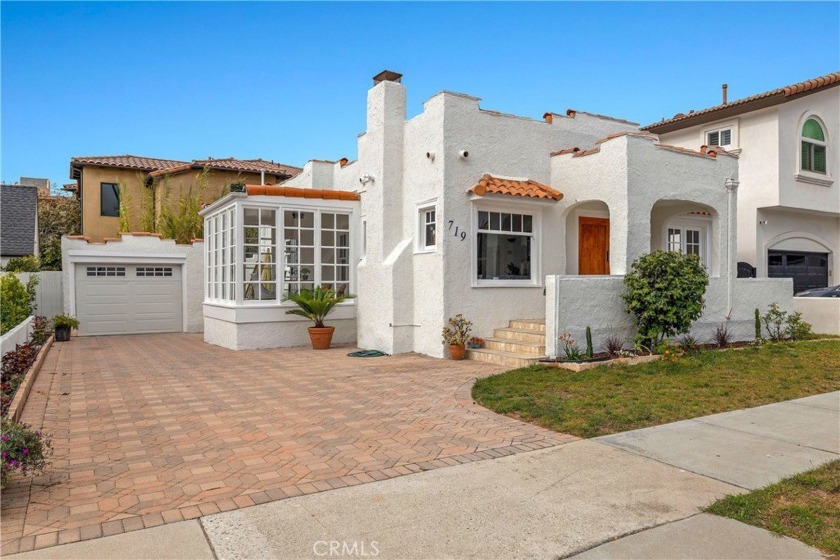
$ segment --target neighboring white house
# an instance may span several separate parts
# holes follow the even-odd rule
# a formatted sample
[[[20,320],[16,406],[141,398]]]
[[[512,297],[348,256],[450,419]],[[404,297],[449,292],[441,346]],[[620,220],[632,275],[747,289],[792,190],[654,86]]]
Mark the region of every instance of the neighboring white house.
[[[423,112],[406,121],[406,97],[400,74],[386,71],[376,76],[368,95],[366,131],[359,136],[357,162],[310,161],[301,174],[278,187],[249,186],[246,193],[232,193],[205,209],[205,341],[236,349],[305,344],[307,323],[286,314],[285,292],[324,283],[356,295],[332,316],[338,342],[357,340],[358,346],[396,353],[416,351],[434,356],[445,355],[439,334],[448,317],[461,313],[474,322],[474,333],[488,339],[488,348],[472,354],[476,358],[513,364],[556,352],[556,335],[565,331],[578,336],[591,325],[598,345],[610,330],[633,335],[620,301],[621,277],[638,256],[659,248],[699,254],[711,274],[706,312],[693,331],[706,339],[717,324],[728,323],[738,339],[751,339],[753,311],[775,301],[791,309],[791,280],[735,280],[736,212],[738,201],[738,158],[721,150],[694,151],[659,144],[654,136],[638,132],[635,123],[571,110],[564,115],[546,113],[542,121],[480,109],[479,98],[443,91],[425,102]]]
[[[738,154],[740,184],[738,200],[738,260],[753,265],[759,278],[793,278],[795,291],[840,283],[837,270],[840,265],[840,86],[840,71],[831,74],[735,101],[692,112],[646,126],[642,129],[659,135],[661,142],[696,149],[705,146],[722,146],[727,152]]]

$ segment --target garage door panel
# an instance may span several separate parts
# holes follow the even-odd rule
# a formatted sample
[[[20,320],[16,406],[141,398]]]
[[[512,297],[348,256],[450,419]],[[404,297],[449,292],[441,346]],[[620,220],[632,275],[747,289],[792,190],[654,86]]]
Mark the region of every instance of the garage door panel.
[[[808,289],[824,287],[828,285],[828,253],[810,253],[798,251],[789,251],[769,250],[768,255],[768,278],[793,278],[794,293]]]
[[[77,266],[76,277],[76,305],[81,334],[127,334],[177,332],[183,331],[181,270],[179,266],[167,265],[126,265],[109,266],[105,273],[100,266],[94,267],[87,265]]]

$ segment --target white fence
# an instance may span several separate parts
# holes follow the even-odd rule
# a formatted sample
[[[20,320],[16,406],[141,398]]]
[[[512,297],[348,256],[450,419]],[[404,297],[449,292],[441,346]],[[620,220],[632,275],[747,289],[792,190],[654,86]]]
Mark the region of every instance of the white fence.
[[[0,355],[4,355],[8,352],[14,350],[17,344],[24,344],[29,341],[32,332],[33,316],[29,317],[7,332],[0,337]]]
[[[30,276],[34,274],[38,277],[39,282],[36,288],[36,294],[35,303],[37,307],[33,314],[45,316],[50,319],[56,315],[64,313],[62,279],[62,271],[42,271],[35,273],[15,273],[19,280],[26,285]]]

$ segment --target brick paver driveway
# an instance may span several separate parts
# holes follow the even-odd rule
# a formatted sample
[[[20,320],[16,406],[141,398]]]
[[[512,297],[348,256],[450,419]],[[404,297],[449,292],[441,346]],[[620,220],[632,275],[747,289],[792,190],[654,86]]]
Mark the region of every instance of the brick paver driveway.
[[[303,494],[393,477],[414,472],[551,446],[575,439],[492,413],[470,401],[472,379],[499,371],[499,367],[477,362],[452,362],[415,355],[363,359],[346,357],[347,347],[317,352],[305,348],[235,352],[202,343],[201,335],[160,335],[78,338],[52,347],[24,411],[23,420],[52,434],[55,453],[48,472],[30,483],[15,477],[3,495],[2,530],[4,554],[138,529]]]

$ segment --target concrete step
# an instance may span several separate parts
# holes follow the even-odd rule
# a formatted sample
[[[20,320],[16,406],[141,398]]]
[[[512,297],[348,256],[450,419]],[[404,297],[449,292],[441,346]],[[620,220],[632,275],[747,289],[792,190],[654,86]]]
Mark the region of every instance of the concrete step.
[[[509,327],[514,329],[531,331],[545,333],[546,326],[544,319],[516,319],[509,321]]]
[[[493,338],[514,340],[529,343],[545,343],[545,336],[543,332],[507,327],[505,328],[498,328],[494,330]]]
[[[541,356],[537,356],[511,353],[488,348],[483,348],[479,349],[466,349],[466,357],[471,360],[481,361],[513,368],[517,368],[526,367],[537,363]]]
[[[540,342],[535,342],[519,341],[515,339],[505,338],[496,338],[493,337],[485,339],[485,348],[515,354],[535,356],[541,357],[545,356],[545,345],[544,341]]]

